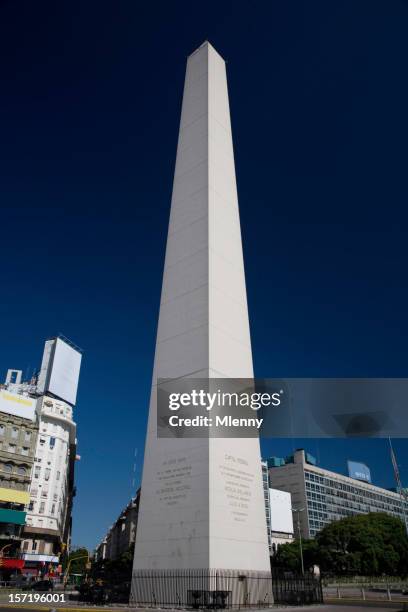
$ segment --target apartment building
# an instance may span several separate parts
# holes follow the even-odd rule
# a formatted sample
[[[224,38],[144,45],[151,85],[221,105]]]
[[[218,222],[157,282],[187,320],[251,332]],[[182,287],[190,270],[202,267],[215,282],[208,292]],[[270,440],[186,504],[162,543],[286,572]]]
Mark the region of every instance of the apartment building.
[[[140,497],[140,487],[136,494],[122,511],[101,542],[95,550],[95,560],[100,561],[106,559],[116,559],[134,545],[136,536]]]
[[[5,411],[5,402],[14,409],[13,416],[0,416],[0,443],[3,435],[0,476],[13,482],[15,486],[24,487],[24,502],[20,503],[19,511],[24,513],[24,518],[19,514],[20,527],[13,530],[19,534],[20,541],[19,552],[25,573],[42,574],[59,571],[63,556],[69,551],[72,525],[71,514],[75,492],[74,479],[77,441],[74,414],[82,355],[80,349],[62,335],[46,340],[40,369],[27,381],[23,380],[22,370],[9,370],[3,387],[0,391],[0,414]],[[26,417],[30,409],[32,423],[30,427],[11,420]],[[25,410],[24,414],[17,413],[15,406]]]
[[[29,501],[29,489],[36,446],[38,427],[35,409],[36,401],[27,395],[20,395],[7,390],[7,380],[11,379],[11,370],[7,373],[6,383],[0,387],[0,560],[0,574],[2,579],[7,580],[12,572],[22,568],[24,563],[21,559],[21,542]]]

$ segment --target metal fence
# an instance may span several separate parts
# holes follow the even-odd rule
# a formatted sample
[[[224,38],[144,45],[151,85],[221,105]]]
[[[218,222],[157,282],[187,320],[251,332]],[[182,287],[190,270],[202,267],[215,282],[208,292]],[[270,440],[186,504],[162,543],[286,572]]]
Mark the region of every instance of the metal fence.
[[[269,607],[276,603],[299,604],[319,603],[323,601],[320,580],[310,577],[301,577],[274,571],[272,580],[270,574],[257,572],[241,572],[224,570],[210,571],[192,570],[176,571],[140,570],[134,573],[132,580],[130,604],[151,607],[189,607],[195,609],[258,608]]]
[[[323,603],[323,595],[321,582],[320,578],[315,577],[310,574],[298,574],[278,568],[272,568],[272,584],[274,600],[275,603],[281,603],[291,605],[302,605]]]

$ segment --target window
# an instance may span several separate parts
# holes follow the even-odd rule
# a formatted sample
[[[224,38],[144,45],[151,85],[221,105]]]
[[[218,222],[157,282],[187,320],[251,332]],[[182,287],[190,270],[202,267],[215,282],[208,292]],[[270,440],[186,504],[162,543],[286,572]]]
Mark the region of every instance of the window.
[[[8,448],[8,452],[13,453],[17,452],[16,451],[16,445],[10,443]]]
[[[21,452],[22,455],[27,456],[29,452],[29,448],[27,447],[22,447]]]
[[[26,476],[27,472],[26,468],[22,466],[19,466],[17,470],[18,475],[22,476]]]
[[[41,469],[41,467],[39,466],[35,466],[34,471],[34,478],[37,479],[40,477]]]
[[[34,500],[31,500],[29,504],[28,509],[29,511],[33,511],[34,509],[34,504],[35,504]]]
[[[56,478],[56,480],[60,480],[60,471],[57,471]]]
[[[11,473],[13,468],[13,465],[8,463],[3,465],[3,471],[7,473]]]
[[[45,471],[45,481],[49,481],[51,470],[50,468],[46,468]]]
[[[0,436],[3,436],[5,431],[5,427],[2,425],[0,425]]]
[[[32,551],[34,551],[34,553],[37,549],[37,543],[38,542],[34,541],[32,543]]]
[[[25,442],[30,442],[31,438],[31,432],[29,431],[25,431],[25,436],[24,438]]]
[[[44,446],[45,444],[45,439],[40,437],[39,442],[40,446]]]
[[[55,503],[53,503],[51,509],[51,515],[54,515],[55,513]]]
[[[45,502],[40,502],[40,506],[39,511],[40,514],[44,514],[45,508]]]
[[[56,438],[54,437],[50,437],[49,444],[51,450],[54,449],[56,441]]]
[[[18,434],[19,432],[18,428],[14,427],[13,427],[11,432],[11,436],[13,439],[17,439],[18,438]]]

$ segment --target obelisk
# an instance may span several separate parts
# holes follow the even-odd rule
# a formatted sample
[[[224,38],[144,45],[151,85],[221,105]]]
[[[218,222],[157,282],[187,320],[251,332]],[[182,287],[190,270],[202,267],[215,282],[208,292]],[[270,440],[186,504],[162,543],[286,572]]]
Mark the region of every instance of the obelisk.
[[[164,604],[187,603],[186,598],[191,597],[191,576],[205,576],[203,591],[229,591],[229,603],[272,601],[267,533],[258,438],[236,439],[157,439],[156,418],[156,385],[159,378],[253,378],[253,368],[228,96],[225,62],[209,43],[205,43],[188,57],[183,100],[161,298],[139,512],[134,559],[131,600],[136,603]],[[232,489],[239,490],[241,482],[246,497],[241,512]]]

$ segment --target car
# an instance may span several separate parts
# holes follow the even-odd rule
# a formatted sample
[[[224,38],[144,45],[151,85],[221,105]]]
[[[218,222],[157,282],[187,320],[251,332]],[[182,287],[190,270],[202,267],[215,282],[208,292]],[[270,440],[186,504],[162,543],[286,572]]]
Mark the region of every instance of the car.
[[[23,590],[28,590],[41,591],[45,592],[52,591],[54,587],[53,582],[50,580],[41,580],[39,581],[35,581],[23,586]]]

